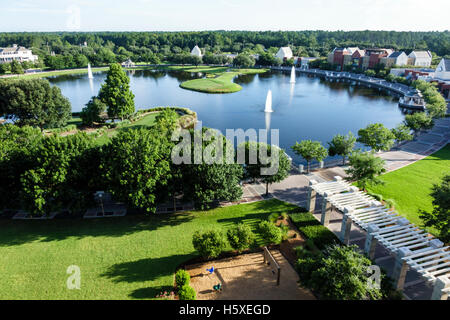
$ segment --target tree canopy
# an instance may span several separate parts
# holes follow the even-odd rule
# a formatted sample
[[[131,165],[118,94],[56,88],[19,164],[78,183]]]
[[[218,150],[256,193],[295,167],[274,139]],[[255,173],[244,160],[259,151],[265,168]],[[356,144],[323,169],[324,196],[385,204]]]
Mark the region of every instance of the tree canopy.
[[[357,141],[364,144],[369,147],[373,150],[377,152],[382,150],[383,151],[387,151],[391,149],[394,143],[395,135],[381,123],[369,124],[366,128],[358,130],[358,137]]]
[[[0,116],[13,120],[15,124],[21,126],[28,125],[41,128],[52,128],[64,126],[71,117],[71,106],[69,101],[61,94],[61,90],[55,86],[50,86],[49,80],[39,79],[27,79],[9,80],[0,80]]]
[[[308,174],[310,171],[310,163],[312,160],[321,161],[328,156],[328,150],[318,141],[304,140],[300,142],[296,142],[294,146],[291,147],[293,151],[307,161],[307,168]]]

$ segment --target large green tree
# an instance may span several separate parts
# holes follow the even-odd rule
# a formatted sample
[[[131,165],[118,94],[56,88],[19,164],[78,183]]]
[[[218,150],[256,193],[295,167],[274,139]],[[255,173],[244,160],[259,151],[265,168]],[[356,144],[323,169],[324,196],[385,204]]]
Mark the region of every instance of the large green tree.
[[[311,161],[315,159],[315,160],[320,162],[328,156],[328,151],[319,141],[303,140],[300,143],[296,142],[294,146],[291,147],[295,154],[300,156],[307,161],[307,172],[310,173],[310,165]]]
[[[365,152],[355,151],[349,158],[349,168],[345,171],[348,176],[346,180],[355,181],[359,187],[365,190],[368,184],[379,184],[384,182],[377,177],[386,171],[384,167],[385,161],[382,159],[374,155],[373,152]]]
[[[80,119],[81,117],[83,125],[91,126],[95,123],[100,123],[104,122],[104,117],[103,119],[101,115],[106,111],[106,105],[98,98],[94,96],[90,100],[82,110],[80,113]]]
[[[255,64],[255,59],[251,56],[247,54],[243,53],[242,53],[235,57],[235,58],[233,62],[234,65],[239,67],[246,68],[253,67]]]
[[[289,176],[289,172],[291,168],[291,162],[284,150],[274,145],[269,145],[261,142],[259,143],[250,141],[238,146],[238,150],[244,147],[245,153],[244,177],[259,180],[266,185],[266,195],[269,195],[269,186],[273,183],[281,182]],[[251,161],[252,150],[256,151],[254,154],[257,158]]]
[[[369,124],[366,128],[358,130],[358,137],[357,141],[369,147],[376,152],[381,151],[387,151],[391,149],[394,143],[395,135],[381,123]]]
[[[409,128],[414,131],[414,135],[417,136],[417,135],[421,130],[425,130],[432,129],[434,125],[434,122],[431,116],[428,115],[424,112],[418,112],[416,113],[410,114],[405,116],[404,124]]]
[[[129,118],[135,111],[134,95],[130,89],[129,78],[119,63],[114,63],[110,65],[105,82],[102,86],[99,93],[99,97],[103,103],[107,104],[107,112],[109,117],[113,119],[122,119]]]
[[[78,163],[82,155],[93,146],[94,142],[93,137],[83,133],[79,133],[63,137],[57,135],[53,135],[43,139],[37,150],[33,156],[34,163],[31,169],[24,172],[21,176],[22,189],[21,194],[23,208],[32,214],[41,215],[46,214],[63,209],[75,210],[83,208],[83,203],[86,198],[86,190],[84,185],[80,185],[81,189],[76,190],[73,181],[72,177],[86,174]]]
[[[399,124],[398,126],[390,130],[393,134],[396,142],[398,144],[404,141],[409,141],[413,139],[413,137],[410,133],[411,129],[405,125],[403,124]]]
[[[450,174],[443,177],[441,184],[434,184],[432,189],[431,196],[433,199],[433,208],[432,212],[427,212],[422,210],[420,216],[424,223],[428,227],[432,227],[436,228],[439,232],[439,237],[445,242],[450,242]]]
[[[166,138],[153,130],[141,129],[132,129],[125,131],[120,131],[103,150],[103,157],[101,167],[101,171],[109,190],[117,200],[122,201],[133,207],[142,209],[150,213],[154,213],[156,209],[157,194],[160,189],[166,186],[170,176],[170,157],[171,147]]]
[[[61,90],[55,86],[50,86],[49,80],[39,79],[20,79],[18,80],[4,80],[0,81],[0,116],[13,120],[18,126],[29,125],[41,128],[51,128],[64,126],[71,117],[71,106],[69,101],[61,94]]]
[[[184,199],[194,201],[196,207],[202,209],[209,208],[216,200],[227,201],[235,201],[241,198],[242,194],[242,189],[239,184],[243,174],[242,168],[239,164],[227,162],[228,157],[234,160],[235,156],[235,152],[224,136],[217,133],[217,135],[208,135],[211,129],[203,128],[203,130],[190,130],[191,143],[189,147],[191,148],[190,163],[185,163],[175,167],[181,170],[183,191]],[[202,144],[195,147],[195,140],[197,135],[197,141],[202,141]],[[198,159],[198,153],[202,155]]]
[[[328,147],[328,152],[330,156],[334,156],[337,155],[342,156],[343,160],[343,166],[345,163],[346,157],[352,153],[354,147],[356,142],[356,138],[354,136],[350,131],[346,136],[338,134],[334,136],[330,142],[328,142],[329,148]]]
[[[0,195],[0,208],[20,208],[20,203],[19,194],[22,188],[20,177],[25,171],[33,167],[35,163],[34,155],[43,138],[42,132],[37,128],[26,126],[21,127],[11,124],[0,125]]]

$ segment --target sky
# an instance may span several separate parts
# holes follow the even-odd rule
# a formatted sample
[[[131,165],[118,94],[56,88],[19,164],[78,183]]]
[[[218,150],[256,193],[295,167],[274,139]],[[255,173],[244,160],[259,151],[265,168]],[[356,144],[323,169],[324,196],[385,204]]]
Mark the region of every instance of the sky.
[[[255,31],[272,30],[367,30],[422,31],[437,31],[450,30],[450,0],[278,0],[64,0],[0,0],[0,32],[39,31],[190,31],[213,30],[251,30]]]

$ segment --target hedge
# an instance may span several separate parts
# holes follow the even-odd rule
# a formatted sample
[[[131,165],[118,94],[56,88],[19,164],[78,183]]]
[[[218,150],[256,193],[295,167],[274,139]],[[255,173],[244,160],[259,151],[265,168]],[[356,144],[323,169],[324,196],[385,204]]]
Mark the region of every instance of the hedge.
[[[288,214],[294,224],[299,230],[302,233],[309,239],[313,241],[317,248],[321,250],[325,248],[328,245],[339,243],[338,239],[335,234],[321,224],[311,213],[307,212],[297,212]]]

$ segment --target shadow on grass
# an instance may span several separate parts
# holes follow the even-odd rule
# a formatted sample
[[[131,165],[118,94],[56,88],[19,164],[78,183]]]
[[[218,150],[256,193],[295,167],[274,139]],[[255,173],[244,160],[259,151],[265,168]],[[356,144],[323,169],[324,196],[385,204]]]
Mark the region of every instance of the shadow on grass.
[[[104,273],[100,276],[110,279],[115,283],[125,282],[130,283],[154,281],[160,278],[174,274],[176,266],[193,257],[192,253],[183,255],[174,255],[166,257],[142,259],[136,261],[114,264]],[[133,298],[142,299],[154,298],[160,293],[166,291],[173,291],[173,287],[169,286],[156,286],[152,287],[142,288],[133,291],[129,296]]]
[[[5,246],[13,246],[35,241],[44,242],[60,241],[70,238],[99,237],[105,236],[112,237],[120,237],[142,231],[151,231],[167,226],[176,226],[191,221],[194,217],[187,213],[180,213],[157,216],[131,216],[110,218],[92,219],[78,219],[70,220],[64,219],[60,220],[34,221],[0,220],[0,247]]]

